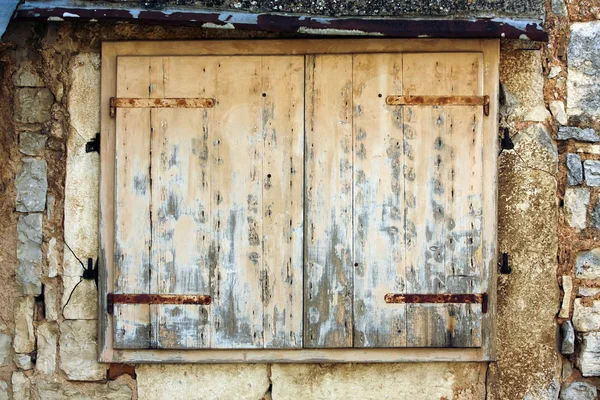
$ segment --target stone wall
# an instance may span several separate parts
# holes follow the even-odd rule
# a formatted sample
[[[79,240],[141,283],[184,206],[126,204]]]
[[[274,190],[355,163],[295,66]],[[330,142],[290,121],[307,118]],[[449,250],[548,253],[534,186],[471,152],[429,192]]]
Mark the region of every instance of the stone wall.
[[[262,33],[119,24],[11,23],[0,49],[0,158],[0,213],[2,220],[0,227],[0,305],[0,399],[212,399],[296,399],[403,398],[444,399],[595,399],[600,371],[600,173],[600,20],[600,6],[595,13],[575,2],[569,3],[553,0],[547,6],[547,26],[551,39],[548,44],[502,41],[500,126],[508,129],[515,148],[503,150],[499,157],[499,250],[510,254],[512,274],[499,277],[498,312],[498,363],[484,364],[469,363],[330,365],[108,365],[96,363],[96,331],[97,293],[94,281],[82,280],[82,264],[97,257],[98,154],[85,152],[85,145],[99,130],[100,41],[104,40],[287,37]]]

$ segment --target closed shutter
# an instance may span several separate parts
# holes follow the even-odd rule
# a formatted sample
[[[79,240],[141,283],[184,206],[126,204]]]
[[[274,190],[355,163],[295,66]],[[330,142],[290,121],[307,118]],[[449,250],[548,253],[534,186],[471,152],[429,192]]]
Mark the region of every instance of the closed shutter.
[[[484,243],[493,231],[484,219],[486,198],[484,176],[494,176],[484,155],[484,106],[484,60],[481,52],[435,53],[322,54],[295,56],[217,56],[119,57],[117,61],[116,98],[114,294],[121,299],[112,303],[114,349],[286,349],[446,347],[475,348],[486,346],[485,302],[491,272],[483,260],[494,260]]]
[[[317,56],[308,63],[307,124],[307,217],[305,280],[305,344],[309,347],[481,347],[482,304],[448,303],[438,303],[419,294],[471,294],[478,299],[487,289],[487,276],[484,271],[482,251],[483,109],[481,105],[463,105],[465,97],[483,98],[482,53],[414,53],[410,54],[366,54],[350,56]],[[423,299],[423,303],[385,303],[386,296],[407,295]],[[415,96],[413,105],[389,105],[386,97]]]
[[[116,273],[115,294],[186,295],[210,296],[211,304],[114,304],[114,348],[192,349],[197,348],[293,348],[301,346],[302,301],[303,171],[302,167],[304,104],[303,57],[250,57],[122,57],[118,59],[117,96],[122,104],[116,111],[115,263]],[[212,108],[182,107],[182,102],[192,104],[204,99],[215,100]],[[165,100],[157,103],[138,101],[142,107],[127,107],[127,99]]]

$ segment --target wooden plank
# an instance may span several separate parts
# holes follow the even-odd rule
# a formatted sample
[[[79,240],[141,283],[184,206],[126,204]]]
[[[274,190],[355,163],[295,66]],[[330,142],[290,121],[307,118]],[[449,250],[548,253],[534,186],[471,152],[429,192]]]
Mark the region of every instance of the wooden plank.
[[[303,248],[303,193],[304,109],[304,56],[274,57],[262,57],[262,131],[264,150],[262,173],[264,181],[262,195],[262,249],[263,269],[261,273],[261,282],[263,286],[264,328],[264,348],[300,348],[302,344]]]
[[[135,55],[139,56],[160,54],[166,56],[205,55],[288,55],[339,54],[364,53],[427,52],[479,52],[486,43],[498,43],[498,39],[475,39],[471,40],[459,39],[385,39],[361,38],[360,40],[352,39],[345,40],[335,39],[272,40],[223,40],[157,41],[137,41],[103,42],[103,51],[124,55]]]
[[[148,293],[150,288],[150,251],[151,245],[150,196],[150,116],[148,110],[134,109],[123,109],[117,111],[116,122],[115,170],[115,245],[114,249],[115,271],[114,293]],[[148,305],[138,305],[118,304],[114,310],[114,348],[147,348],[150,343],[150,313]],[[148,96],[149,72],[149,58],[120,58],[118,63],[117,78],[117,94],[123,96],[131,95],[137,97]]]
[[[469,204],[468,200],[482,195],[480,185],[468,187],[466,198],[460,185],[469,185],[469,181],[456,179],[458,170],[463,169],[469,170],[470,178],[482,179],[482,163],[464,155],[464,142],[474,140],[473,134],[466,136],[459,131],[453,119],[470,112],[478,112],[482,117],[482,110],[477,107],[465,107],[455,108],[439,106],[427,107],[412,106],[405,108],[405,126],[406,150],[415,154],[414,160],[407,158],[406,193],[407,203],[419,204],[418,208],[407,207],[407,225],[412,233],[406,239],[408,293],[479,293],[480,285],[467,287],[458,283],[465,280],[454,265],[458,258],[472,260],[471,253],[453,256],[458,245],[457,240],[468,243],[477,243],[480,239],[480,232],[475,225],[456,228],[458,216]],[[458,96],[481,95],[481,55],[477,53],[459,54],[405,54],[403,72],[405,93],[409,95]],[[481,306],[458,304],[444,305],[407,305],[407,346],[422,347],[457,347],[479,346]],[[482,278],[474,273],[467,280],[479,282]],[[467,158],[470,165],[464,165]]]
[[[478,348],[363,348],[329,348],[327,349],[302,349],[301,351],[293,349],[274,349],[214,350],[210,349],[178,351],[140,350],[114,351],[113,356],[114,362],[119,363],[164,363],[168,362],[185,363],[275,363],[381,363],[404,362],[482,362],[491,361],[484,358],[482,349]]]
[[[262,194],[265,181],[262,168],[263,144],[261,118],[262,95],[261,88],[261,57],[245,57],[242,62],[237,57],[219,57],[214,77],[218,103],[213,110],[213,133],[209,149],[210,175],[212,237],[209,249],[209,255],[213,321],[214,327],[212,348],[254,348],[263,346],[263,294],[261,280],[263,268],[262,245]]]
[[[496,358],[496,348],[497,344],[496,333],[497,320],[496,315],[497,281],[497,251],[496,247],[497,239],[497,157],[488,157],[489,154],[498,154],[498,144],[497,135],[493,134],[498,131],[499,60],[500,47],[498,41],[489,41],[484,43],[482,68],[483,76],[483,92],[490,95],[490,116],[483,119],[483,154],[486,155],[483,161],[483,192],[484,198],[482,212],[482,244],[483,248],[482,291],[488,292],[488,313],[483,315],[481,324],[482,328],[482,346],[485,350],[484,357],[491,359]]]
[[[402,107],[390,107],[385,104],[385,93],[402,93],[402,54],[379,54],[375,55],[355,55],[353,63],[353,103],[354,166],[353,225],[355,273],[354,278],[354,347],[397,347],[406,345],[405,316],[406,305],[402,304],[386,304],[383,299],[387,292],[403,293],[405,287],[404,234],[404,181],[402,169],[403,162]]]
[[[309,348],[322,347],[352,347],[353,268],[352,263],[352,70],[352,56],[348,55],[306,56],[306,135],[305,241],[304,300],[304,346]]]
[[[209,262],[208,252],[211,232],[210,215],[211,205],[209,156],[208,152],[211,111],[196,109],[152,109],[152,124],[153,128],[152,145],[153,207],[152,214],[156,222],[153,228],[153,264],[156,271],[157,293],[168,294],[191,294],[210,295]],[[154,322],[157,348],[210,348],[212,335],[210,307],[191,305],[161,305],[154,307],[156,311]],[[151,84],[154,95],[171,97],[187,86],[187,81],[168,79],[175,69],[179,70],[199,67],[185,62],[173,64],[168,58],[154,58],[162,71]],[[207,90],[212,93],[212,80],[207,78],[206,68],[214,74],[213,62],[208,61],[208,65],[202,65],[204,71],[197,78],[205,84],[202,92],[187,92],[188,96],[203,96]]]

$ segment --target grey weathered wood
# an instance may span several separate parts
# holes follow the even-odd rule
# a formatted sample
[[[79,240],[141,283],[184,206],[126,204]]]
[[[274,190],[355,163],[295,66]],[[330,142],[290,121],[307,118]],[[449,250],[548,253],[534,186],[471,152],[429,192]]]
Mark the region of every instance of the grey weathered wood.
[[[351,347],[353,330],[352,312],[353,302],[352,219],[352,55],[317,55],[306,57],[306,145],[305,149],[306,171],[305,196],[306,200],[305,217],[304,312],[304,347]]]
[[[385,293],[404,293],[405,288],[404,209],[404,180],[402,168],[405,155],[403,151],[403,132],[402,107],[389,107],[384,99],[387,93],[402,93],[402,54],[353,55],[353,137],[354,145],[353,198],[354,260],[356,264],[354,276],[354,347],[400,347],[406,345],[405,304],[387,304],[382,301]]]
[[[150,251],[151,245],[150,196],[150,120],[148,111],[138,109],[118,109],[116,117],[115,175],[115,241],[114,256],[116,273],[114,293],[147,293],[150,289]],[[115,305],[114,314],[114,348],[147,348],[150,344],[150,311],[148,305],[121,305]],[[149,67],[149,58],[119,58],[117,76],[117,95],[124,96],[148,97]]]
[[[262,132],[264,148],[262,171],[264,181],[262,194],[263,200],[261,205],[263,222],[262,249],[263,267],[261,282],[263,288],[264,326],[264,348],[298,348],[302,347],[303,249],[303,208],[304,170],[303,165],[304,143],[304,56],[272,56],[261,58],[261,84],[263,96],[262,111]]]
[[[481,120],[483,111],[476,107],[413,107],[405,107],[405,150],[415,154],[414,159],[406,158],[406,202],[418,204],[416,208],[407,207],[406,221],[407,227],[406,247],[407,253],[407,293],[478,293],[481,286],[481,230],[480,226],[483,167],[481,156],[477,156],[477,151],[481,152],[482,128],[477,119]],[[408,54],[404,56],[403,74],[405,95],[482,95],[481,55],[477,53],[467,54],[447,54]],[[481,345],[481,305],[417,305],[407,305],[407,347],[475,347]],[[471,120],[471,125],[465,124],[465,120]]]

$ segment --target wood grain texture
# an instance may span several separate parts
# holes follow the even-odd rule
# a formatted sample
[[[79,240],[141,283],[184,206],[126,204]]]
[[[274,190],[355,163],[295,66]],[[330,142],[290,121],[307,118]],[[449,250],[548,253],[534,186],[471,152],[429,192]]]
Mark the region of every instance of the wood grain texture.
[[[306,164],[305,205],[304,335],[305,347],[352,347],[352,329],[353,286],[352,229],[352,55],[347,55],[306,56]]]
[[[402,93],[402,54],[378,54],[374,55],[354,55],[353,76],[353,136],[354,140],[353,165],[353,226],[355,270],[354,277],[354,347],[401,347],[406,345],[405,314],[406,304],[387,304],[382,301],[386,293],[403,293],[405,289],[404,216],[404,179],[402,169],[404,158],[402,108],[386,106],[385,93]]]
[[[116,116],[115,175],[115,245],[114,249],[115,271],[115,293],[148,293],[150,289],[151,249],[151,229],[150,210],[151,198],[150,175],[150,120],[148,111],[140,109],[119,109]],[[121,304],[115,305],[114,314],[115,321],[114,336],[115,348],[148,348],[150,344],[150,311],[148,305],[130,305]],[[148,97],[149,67],[149,58],[120,58],[118,64],[117,79],[117,95],[130,95],[138,97]]]
[[[483,117],[483,110],[477,107],[411,106],[405,108],[405,151],[414,155],[406,158],[405,171],[406,193],[406,215],[407,293],[479,293],[481,274],[481,230],[480,226],[483,170],[481,157],[475,154],[481,147],[482,129],[475,119]],[[405,94],[414,95],[454,95],[465,96],[482,94],[481,55],[477,53],[461,54],[405,54],[403,68]],[[407,347],[475,347],[481,345],[481,305],[445,304],[420,305],[407,305]],[[465,127],[464,118],[471,121],[471,125]],[[474,266],[465,272],[465,265]],[[469,174],[468,179],[461,174]]]
[[[304,146],[304,56],[273,57],[262,57],[262,90],[264,94],[262,106],[262,129],[264,153],[262,172],[264,180],[262,195],[263,240],[262,247],[264,261],[261,282],[263,286],[264,328],[264,348],[298,348],[302,347],[303,249],[303,206],[304,172],[303,158]]]
[[[187,294],[210,295],[209,264],[208,253],[211,231],[209,215],[211,208],[208,153],[209,131],[211,114],[210,110],[158,108],[150,110],[152,126],[152,170],[153,268],[156,293],[165,294]],[[151,308],[155,310],[153,322],[153,345],[157,348],[177,349],[206,348],[211,346],[212,331],[211,326],[212,316],[209,306],[185,305],[156,305]],[[205,72],[199,76],[204,86],[202,91],[190,92],[184,89],[187,85],[186,81],[169,79],[173,69],[186,68],[188,63],[172,64],[168,58],[157,57],[150,60],[154,67],[150,85],[152,98],[160,99],[182,91],[189,96],[204,96],[206,91],[213,93],[212,82]]]

